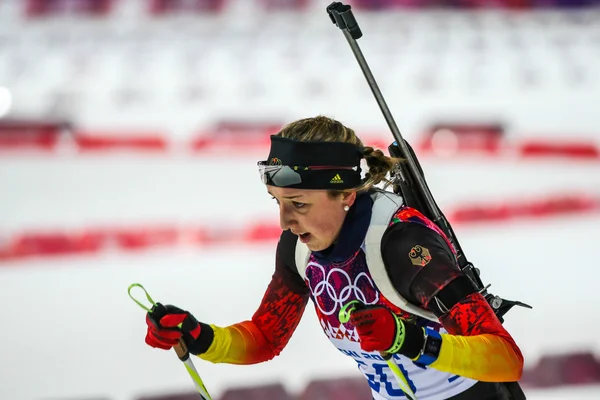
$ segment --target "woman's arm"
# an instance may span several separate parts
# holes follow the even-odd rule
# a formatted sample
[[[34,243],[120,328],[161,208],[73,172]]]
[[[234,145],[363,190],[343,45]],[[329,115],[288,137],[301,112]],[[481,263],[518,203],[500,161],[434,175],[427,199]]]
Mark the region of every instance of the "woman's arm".
[[[523,367],[523,357],[519,348],[512,337],[504,328],[486,300],[480,293],[472,293],[457,303],[446,313],[440,317],[440,321],[444,327],[450,334],[442,334],[442,346],[437,360],[430,367],[483,381],[514,382],[521,378]]]
[[[425,226],[416,223],[402,222],[391,227],[382,239],[382,252],[387,271],[396,289],[408,300],[437,314],[441,323],[450,334],[442,334],[442,346],[438,357],[430,366],[439,370],[482,381],[510,382],[519,380],[522,374],[523,358],[519,348],[511,336],[504,328],[484,297],[479,293],[459,268],[449,247],[442,236]],[[429,256],[416,259],[414,249],[425,249],[416,253]]]
[[[276,263],[276,268],[260,305],[251,320],[245,321],[223,328],[211,324],[214,335],[214,339],[206,352],[199,355],[202,359],[216,363],[253,364],[267,361],[280,354],[283,349],[287,344],[300,321],[308,300],[308,289],[296,270],[294,258],[295,246],[297,237],[286,231],[282,235],[277,248]]]

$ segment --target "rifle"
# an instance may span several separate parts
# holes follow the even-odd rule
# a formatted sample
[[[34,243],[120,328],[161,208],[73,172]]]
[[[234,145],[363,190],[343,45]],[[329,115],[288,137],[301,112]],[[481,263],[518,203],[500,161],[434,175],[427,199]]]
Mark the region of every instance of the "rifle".
[[[417,209],[433,222],[442,230],[456,250],[458,265],[488,302],[501,322],[504,323],[504,315],[515,306],[519,306],[532,309],[531,306],[520,301],[508,300],[487,291],[491,284],[485,285],[480,276],[480,270],[473,265],[467,258],[451,225],[437,204],[427,184],[423,170],[412,147],[402,136],[357,41],[363,34],[352,12],[351,6],[336,2],[332,2],[326,9],[331,20],[337,27],[341,29],[364,75],[395,140],[388,148],[390,155],[404,160],[391,175],[394,192],[402,196],[406,205]],[[525,399],[525,395],[517,382],[508,382],[504,384],[514,400],[520,400]]]
[[[448,238],[457,252],[457,258],[459,266],[479,291],[488,301],[501,322],[504,322],[504,316],[512,307],[517,306],[532,308],[531,306],[519,301],[508,300],[492,294],[487,290],[492,284],[484,285],[480,275],[480,270],[473,265],[467,258],[451,225],[437,204],[427,184],[423,170],[412,147],[402,136],[360,48],[356,40],[362,37],[362,32],[352,12],[350,5],[345,5],[340,2],[334,2],[327,7],[327,11],[333,23],[342,30],[354,54],[374,96],[394,137],[395,141],[388,147],[390,155],[404,160],[391,175],[391,179],[394,192],[402,196],[407,206],[417,209],[440,228]]]

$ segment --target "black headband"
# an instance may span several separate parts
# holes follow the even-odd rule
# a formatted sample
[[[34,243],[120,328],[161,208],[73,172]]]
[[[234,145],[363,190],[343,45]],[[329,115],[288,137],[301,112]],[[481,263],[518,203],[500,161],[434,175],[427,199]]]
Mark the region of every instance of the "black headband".
[[[308,141],[299,141],[278,136],[271,135],[271,146],[268,161],[275,159],[280,160],[280,164],[285,165],[324,166],[341,166],[352,167],[360,165],[360,161],[363,157],[363,148],[350,143],[342,142]]]
[[[347,189],[357,187],[362,183],[361,176],[360,162],[363,157],[363,148],[350,143],[342,142],[300,141],[273,135],[271,139],[271,146],[268,159],[259,163],[264,183],[275,186],[302,189]]]

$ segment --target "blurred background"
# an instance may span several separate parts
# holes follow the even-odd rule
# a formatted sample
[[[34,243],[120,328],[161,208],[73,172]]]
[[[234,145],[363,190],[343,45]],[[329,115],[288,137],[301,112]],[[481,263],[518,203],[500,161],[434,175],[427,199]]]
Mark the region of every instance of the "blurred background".
[[[295,119],[324,114],[353,127],[366,143],[385,149],[393,139],[344,37],[325,14],[326,0],[0,0],[0,400],[196,400],[191,380],[175,355],[146,347],[144,312],[127,297],[127,286],[140,281],[157,301],[185,307],[205,322],[226,325],[250,318],[259,304],[274,268],[275,245],[279,235],[277,207],[260,182],[255,163],[268,155],[268,136]],[[600,337],[597,247],[600,235],[600,2],[596,0],[350,0],[365,36],[359,42],[399,126],[419,156],[435,198],[452,223],[468,258],[481,270],[493,293],[533,305],[533,311],[517,307],[507,314],[505,324],[524,352],[526,367],[522,383],[530,399],[600,399]],[[289,346],[273,361],[253,366],[214,365],[199,360],[195,363],[211,394],[220,400],[370,399],[368,386],[353,363],[327,342],[310,304]]]

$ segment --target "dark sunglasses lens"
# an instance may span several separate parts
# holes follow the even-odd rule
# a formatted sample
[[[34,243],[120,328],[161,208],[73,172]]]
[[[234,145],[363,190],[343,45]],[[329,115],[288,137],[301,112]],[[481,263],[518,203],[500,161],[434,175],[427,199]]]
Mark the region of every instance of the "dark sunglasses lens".
[[[274,186],[283,187],[294,185],[301,183],[302,181],[300,174],[296,172],[288,166],[284,166],[262,165],[260,169],[263,184],[269,184]]]

